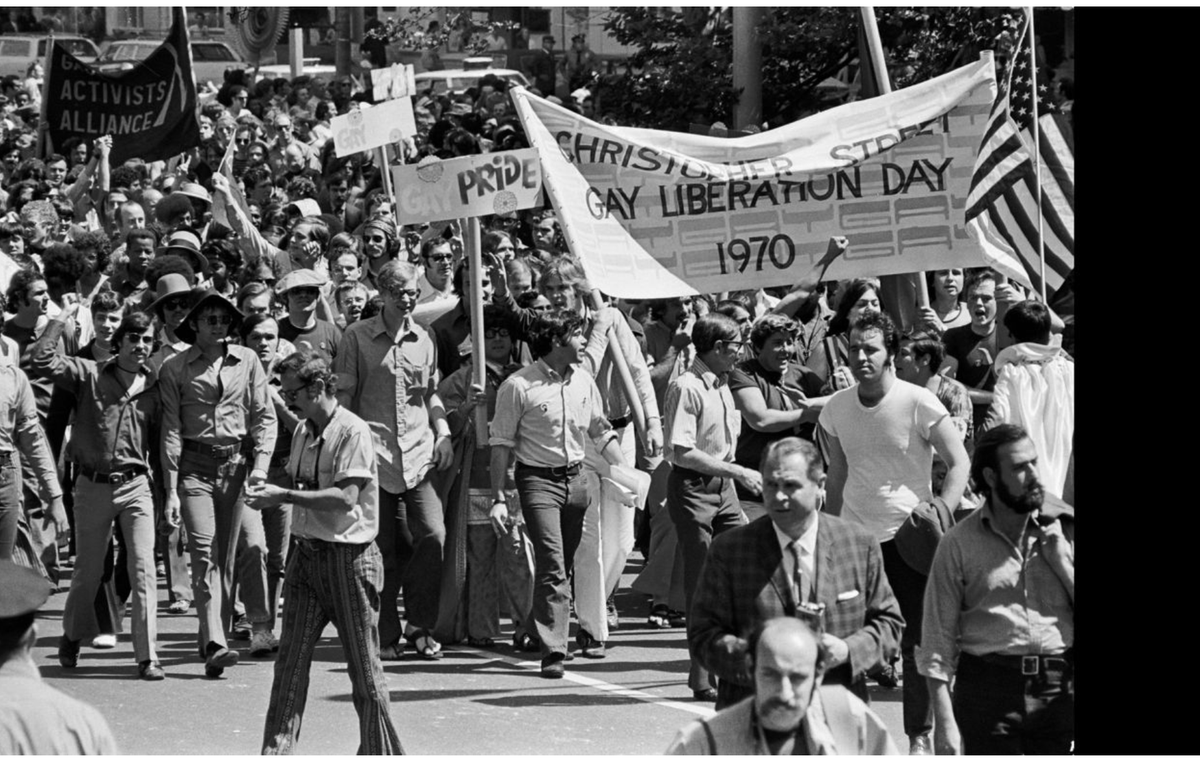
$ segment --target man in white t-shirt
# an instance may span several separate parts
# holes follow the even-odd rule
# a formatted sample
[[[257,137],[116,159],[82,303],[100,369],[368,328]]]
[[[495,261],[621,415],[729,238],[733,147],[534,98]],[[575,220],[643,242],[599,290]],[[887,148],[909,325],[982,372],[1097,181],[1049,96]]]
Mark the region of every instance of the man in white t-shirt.
[[[850,370],[859,384],[834,394],[818,419],[829,462],[826,511],[863,526],[881,543],[885,572],[898,600],[906,623],[901,645],[903,663],[905,732],[910,738],[910,754],[931,754],[932,713],[927,686],[915,667],[914,648],[920,639],[922,604],[926,577],[903,562],[893,540],[898,529],[920,502],[932,502],[931,467],[934,450],[947,464],[948,470],[941,497],[952,512],[957,506],[969,477],[969,458],[946,410],[930,390],[897,379],[893,362],[900,348],[900,333],[886,313],[866,313],[852,323],[849,338]]]

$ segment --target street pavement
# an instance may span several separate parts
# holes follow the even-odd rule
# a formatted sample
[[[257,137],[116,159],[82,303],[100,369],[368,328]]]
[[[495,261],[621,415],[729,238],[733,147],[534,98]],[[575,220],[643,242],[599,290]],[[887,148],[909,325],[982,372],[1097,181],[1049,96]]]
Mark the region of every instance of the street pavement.
[[[617,595],[621,626],[611,634],[608,657],[594,661],[576,656],[563,680],[542,680],[538,654],[516,654],[511,644],[511,625],[506,620],[495,648],[446,647],[442,661],[423,661],[410,651],[402,661],[385,663],[394,722],[406,752],[421,754],[661,754],[681,726],[713,710],[711,705],[693,702],[686,681],[688,667],[684,629],[649,629],[645,597],[627,588],[641,566],[641,555],[634,553]],[[197,622],[194,609],[184,616],[166,615],[166,590],[160,581],[157,648],[168,678],[161,682],[138,681],[127,624],[115,650],[83,648],[77,669],[62,670],[56,655],[66,591],[52,595],[38,620],[39,638],[34,656],[44,678],[52,685],[95,706],[107,719],[124,754],[258,754],[273,676],[274,657],[250,659],[247,642],[231,642],[243,657],[218,680],[207,679],[195,650]],[[352,754],[358,747],[357,723],[340,643],[331,624],[315,654],[307,706],[297,751],[306,754]],[[872,701],[902,752],[908,747],[902,729],[900,689],[885,690],[871,683]]]

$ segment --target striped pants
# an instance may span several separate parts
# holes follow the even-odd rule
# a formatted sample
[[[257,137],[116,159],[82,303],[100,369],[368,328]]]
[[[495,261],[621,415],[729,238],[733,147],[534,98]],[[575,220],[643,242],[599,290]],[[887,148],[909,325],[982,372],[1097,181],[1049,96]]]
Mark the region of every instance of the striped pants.
[[[360,734],[359,754],[400,754],[404,752],[389,713],[389,695],[382,665],[378,631],[379,595],[383,582],[382,556],[374,542],[363,544],[341,544],[298,538],[289,554],[285,582],[281,640],[264,731],[262,754],[292,754],[299,735],[308,691],[310,671],[315,648],[327,624],[332,621],[338,631],[352,683],[352,699],[359,718]]]

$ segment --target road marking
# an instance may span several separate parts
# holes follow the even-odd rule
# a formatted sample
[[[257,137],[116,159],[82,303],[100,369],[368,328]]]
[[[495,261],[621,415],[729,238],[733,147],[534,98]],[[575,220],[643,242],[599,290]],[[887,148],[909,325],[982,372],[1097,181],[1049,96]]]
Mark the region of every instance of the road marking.
[[[714,711],[712,707],[704,707],[699,705],[674,701],[649,693],[633,690],[597,679],[580,675],[567,671],[562,678],[567,681],[618,696],[640,700],[657,705],[703,716],[711,715]],[[460,648],[459,650],[489,661],[500,662],[527,669],[540,670],[540,662],[524,660],[501,653],[476,651],[468,648]]]

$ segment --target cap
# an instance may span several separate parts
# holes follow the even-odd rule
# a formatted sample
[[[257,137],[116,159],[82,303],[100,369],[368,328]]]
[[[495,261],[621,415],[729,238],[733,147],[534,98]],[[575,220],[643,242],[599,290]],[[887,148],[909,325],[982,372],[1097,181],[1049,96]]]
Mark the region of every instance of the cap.
[[[234,334],[241,324],[242,314],[231,301],[222,295],[212,290],[207,290],[186,314],[183,321],[175,331],[176,335],[182,340],[194,344],[196,337],[195,331],[191,327],[190,321],[207,307],[217,305],[226,307],[233,318],[229,333]]]
[[[198,199],[210,204],[212,201],[209,192],[202,186],[196,183],[190,182],[184,182],[181,186],[176,189],[175,192],[186,197]]]
[[[586,35],[582,33],[571,36],[571,42],[586,41]]]
[[[301,268],[292,270],[279,280],[275,288],[278,295],[282,296],[292,289],[300,288],[321,287],[325,282],[313,269]]]
[[[549,41],[553,43],[557,41],[553,35],[546,35],[542,37],[542,43]]]
[[[51,592],[51,583],[38,572],[7,560],[0,560],[0,620],[14,619],[35,612],[45,603]]]
[[[317,201],[311,198],[304,198],[291,202],[288,206],[289,210],[294,207],[302,217],[321,215],[321,208]]]

